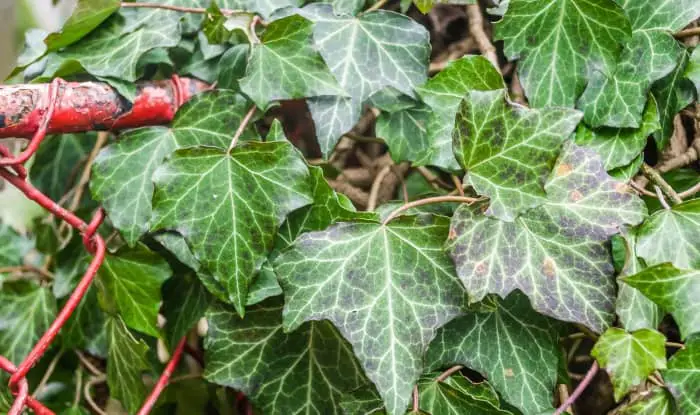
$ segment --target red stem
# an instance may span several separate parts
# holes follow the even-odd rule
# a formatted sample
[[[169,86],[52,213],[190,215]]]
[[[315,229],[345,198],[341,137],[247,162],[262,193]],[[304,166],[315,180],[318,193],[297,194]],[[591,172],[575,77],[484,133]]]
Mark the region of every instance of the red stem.
[[[164,370],[155,386],[139,411],[137,415],[148,415],[157,401],[160,395],[166,387],[174,371],[181,359],[186,342],[186,335],[179,342],[175,349],[171,358]]]
[[[568,408],[573,405],[580,396],[591,382],[600,368],[596,360],[593,364],[585,376],[577,386],[573,393],[563,402],[555,412],[554,415],[561,415]]]

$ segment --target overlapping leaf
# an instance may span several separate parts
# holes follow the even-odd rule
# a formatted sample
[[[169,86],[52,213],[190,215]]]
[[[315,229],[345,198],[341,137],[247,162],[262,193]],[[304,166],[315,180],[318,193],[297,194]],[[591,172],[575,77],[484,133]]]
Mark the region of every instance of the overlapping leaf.
[[[418,383],[420,408],[428,414],[460,415],[464,414],[499,415],[513,415],[512,412],[501,408],[498,396],[494,390],[485,382],[478,384],[471,383],[468,379],[460,375],[455,375],[442,381],[436,381],[434,374],[421,377]]]
[[[31,243],[24,237],[19,234],[9,226],[0,222],[0,267],[5,267],[19,265],[22,263],[23,257],[31,247]]]
[[[30,177],[32,184],[54,200],[59,200],[71,187],[74,182],[79,176],[76,171],[81,162],[89,153],[95,142],[95,135],[87,134],[65,134],[60,136],[48,138],[38,149],[35,160],[30,171]]]
[[[645,260],[648,265],[654,265],[666,262],[672,262],[676,267],[684,269],[695,268],[700,270],[700,245],[697,240],[700,233],[700,199],[695,199],[672,207],[672,209],[658,211],[648,218],[638,230],[638,241],[636,249],[637,255]]]
[[[678,64],[673,71],[663,78],[653,84],[651,91],[657,101],[661,126],[661,130],[655,134],[655,138],[658,148],[665,148],[674,131],[673,120],[677,113],[693,101],[695,93],[694,86],[690,80],[685,77],[685,69],[687,66],[689,57],[688,53],[684,51]]]
[[[519,59],[518,72],[524,89],[531,105],[535,107],[556,106],[573,107],[594,70],[612,66],[617,59],[621,46],[631,35],[631,27],[623,9],[611,0],[533,0],[510,2],[502,21],[496,25],[495,37],[505,41],[504,53],[511,60]]]
[[[93,197],[102,202],[113,224],[132,247],[143,234],[147,232],[151,223],[152,207],[151,202],[154,190],[152,179],[153,173],[162,163],[164,158],[177,149],[200,145],[227,148],[233,135],[250,105],[243,97],[228,91],[210,91],[196,96],[184,105],[177,113],[171,127],[148,127],[128,131],[115,143],[103,149],[95,161],[90,184]],[[248,129],[244,135],[244,139],[254,137],[253,129]]]
[[[684,349],[678,352],[669,360],[668,369],[663,372],[663,377],[668,388],[675,398],[678,412],[687,415],[696,415],[700,414],[700,401],[697,397],[700,390],[700,337],[697,336],[687,342]]]
[[[479,301],[491,292],[504,297],[514,290],[519,289],[529,296],[535,310],[558,319],[582,323],[596,331],[604,331],[612,320],[615,291],[611,258],[606,242],[624,223],[635,224],[642,220],[646,210],[641,200],[629,192],[623,183],[615,181],[606,174],[599,157],[592,151],[570,143],[566,146],[546,186],[547,200],[545,204],[528,212],[513,222],[506,222],[483,215],[480,206],[461,206],[454,215],[448,249],[456,265],[457,271],[473,301]]]
[[[675,406],[672,398],[667,390],[656,387],[648,391],[643,391],[635,399],[619,408],[615,415],[671,415],[675,413]]]
[[[140,407],[146,395],[146,389],[142,379],[142,372],[150,368],[146,356],[149,347],[142,340],[138,340],[131,334],[122,320],[116,316],[110,316],[106,322],[106,333],[109,350],[107,358],[107,383],[110,389],[110,395],[121,402],[125,409],[130,413],[136,413]]]
[[[518,408],[525,414],[539,414],[552,409],[552,392],[556,386],[557,376],[557,363],[561,357],[558,343],[559,335],[552,321],[533,310],[527,298],[521,293],[513,293],[504,301],[489,304],[495,309],[488,312],[474,312],[458,318],[441,328],[427,351],[425,359],[429,369],[434,370],[460,364],[482,373],[507,401]]]
[[[421,105],[415,108],[406,109],[395,113],[383,113],[378,117],[376,125],[376,135],[384,140],[389,147],[392,158],[395,162],[418,160],[425,159],[431,150],[431,144],[429,141],[429,130],[430,120],[433,114],[430,108],[424,105]]]
[[[664,335],[655,330],[644,329],[629,333],[617,328],[610,328],[599,338],[591,352],[592,356],[597,360],[601,367],[606,369],[612,380],[614,391],[615,400],[619,401],[632,390],[632,388],[645,382],[647,377],[657,370],[666,369],[665,344],[666,339]]]
[[[14,363],[21,362],[28,354],[35,344],[49,327],[56,314],[56,303],[49,288],[33,287],[25,292],[21,293],[0,292],[0,354]]]
[[[53,51],[71,45],[100,25],[106,19],[119,9],[121,3],[117,0],[79,0],[76,5],[71,15],[64,23],[61,31],[49,35],[45,40],[48,51]]]
[[[422,372],[422,354],[438,328],[459,314],[463,296],[462,288],[454,275],[454,269],[441,246],[447,235],[447,218],[426,216],[399,218],[387,225],[372,223],[342,223],[334,225],[323,231],[306,233],[300,236],[291,247],[278,257],[274,265],[285,294],[285,328],[293,330],[308,320],[328,319],[335,324],[346,339],[350,342],[368,377],[374,382],[390,413],[398,414],[404,411],[408,403],[413,385]]]
[[[166,335],[166,339],[170,347],[174,347],[183,336],[202,318],[213,299],[202,284],[201,284],[191,272],[190,274],[176,275],[168,281],[166,283],[163,288],[163,304],[161,312],[166,321],[165,329]]]
[[[520,212],[544,203],[545,197],[544,185],[561,149],[561,145],[575,129],[581,117],[577,111],[566,109],[552,109],[532,110],[517,105],[512,106],[506,101],[506,90],[490,91],[468,91],[459,108],[455,124],[454,139],[454,153],[458,162],[467,172],[464,182],[473,186],[477,193],[487,196],[492,200],[486,214],[511,222]]]
[[[691,80],[694,84],[696,88],[698,94],[700,97],[700,48],[696,47],[691,55],[687,68],[686,67],[685,77]]]
[[[250,308],[243,321],[230,307],[220,304],[213,305],[207,313],[209,329],[205,342],[207,361],[205,376],[209,381],[235,388],[244,392],[259,410],[265,413],[294,413],[299,412],[322,415],[342,413],[339,403],[342,395],[368,383],[349,345],[328,321],[316,321],[307,323],[291,332],[285,334],[282,324],[282,311],[283,303],[279,297]]]

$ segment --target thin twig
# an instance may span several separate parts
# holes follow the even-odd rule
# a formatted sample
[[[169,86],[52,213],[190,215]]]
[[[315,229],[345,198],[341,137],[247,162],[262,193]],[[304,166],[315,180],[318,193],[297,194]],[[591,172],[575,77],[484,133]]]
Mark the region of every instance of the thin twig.
[[[414,385],[413,394],[413,412],[417,414],[420,410],[419,395],[418,385]]]
[[[466,10],[469,23],[469,32],[475,40],[479,49],[484,57],[490,61],[496,70],[500,72],[500,66],[496,50],[484,30],[484,19],[479,4],[466,5]]]
[[[641,167],[642,172],[651,182],[660,187],[663,194],[669,198],[673,204],[678,204],[682,203],[682,200],[675,191],[661,176],[659,172],[644,162]]]
[[[372,211],[376,208],[379,191],[382,183],[384,179],[391,171],[391,165],[387,165],[379,172],[375,178],[371,187],[368,201],[367,210]]]
[[[672,210],[670,206],[663,195],[661,188],[657,185],[654,186],[657,198],[664,209],[668,210]]]
[[[664,388],[665,386],[665,384],[654,376],[652,375],[651,375],[647,377],[647,380],[654,384],[655,385]]]
[[[48,366],[42,378],[32,394],[32,397],[36,398],[38,393],[45,387],[53,373],[60,359],[64,353],[64,350],[60,350],[56,355],[51,361]]]
[[[453,187],[451,186],[427,168],[423,166],[416,167],[416,169],[425,179],[430,184],[437,190],[438,188],[442,188],[446,190],[453,190]]]
[[[54,275],[50,271],[37,267],[30,265],[23,265],[19,266],[0,267],[0,274],[35,273],[49,280],[54,280]]]
[[[463,186],[461,180],[456,176],[455,175],[451,175],[452,180],[460,196],[464,196],[465,195]]]
[[[687,29],[680,31],[673,35],[678,39],[681,39],[698,35],[700,35],[700,27],[696,27]]]
[[[105,375],[92,377],[85,385],[83,392],[85,399],[90,407],[95,412],[99,415],[108,415],[93,399],[91,395],[91,391],[92,387],[98,384],[103,383],[107,380]]]
[[[692,196],[696,193],[700,192],[700,181],[693,186],[686,190],[678,194],[678,195],[681,199],[685,199]]]
[[[93,365],[89,360],[82,352],[78,350],[74,350],[80,361],[93,375],[97,377],[102,377],[106,375],[100,370]]]
[[[460,196],[451,196],[440,196],[417,200],[403,205],[395,210],[383,221],[383,225],[385,225],[405,211],[417,207],[431,204],[442,203],[461,203],[472,204],[483,200],[485,199]]]
[[[642,187],[634,181],[632,179],[629,183],[630,187],[631,187],[638,192],[646,196],[650,197],[657,198],[656,194]]]
[[[72,407],[78,407],[79,404],[81,399],[82,385],[83,372],[82,367],[78,366],[75,372],[76,386],[75,390],[73,403]]]
[[[673,342],[667,342],[665,343],[666,347],[671,347],[676,348],[685,349],[685,345],[681,343]]]
[[[363,12],[363,13],[367,13],[378,10],[388,3],[389,0],[379,0],[374,4]]]
[[[406,182],[402,173],[396,165],[392,164],[390,167],[395,176],[397,177],[400,182],[401,186],[403,199],[404,203],[408,203],[409,201],[409,197],[408,190]]]
[[[595,376],[599,369],[597,361],[594,361],[591,367],[585,376],[582,380],[577,386],[573,393],[559,406],[553,415],[561,415],[568,407],[572,406],[584,391],[591,382]]]
[[[559,399],[559,403],[564,402],[569,398],[569,394],[567,385],[565,384],[559,384],[558,387]],[[565,409],[571,413],[573,413],[572,407],[569,407]]]
[[[229,153],[236,146],[239,139],[247,127],[256,111],[256,106],[253,104],[244,117],[235,133],[233,137],[230,145],[228,149]]]
[[[436,382],[443,382],[453,374],[457,372],[458,372],[464,368],[464,366],[458,365],[454,366],[453,366],[442,373],[436,378]]]
[[[205,8],[185,7],[163,4],[152,3],[134,2],[122,2],[121,5],[122,8],[144,8],[159,9],[179,12],[197,14],[205,14],[209,11]],[[230,15],[240,13],[247,13],[242,10],[220,9],[220,12],[224,15]]]

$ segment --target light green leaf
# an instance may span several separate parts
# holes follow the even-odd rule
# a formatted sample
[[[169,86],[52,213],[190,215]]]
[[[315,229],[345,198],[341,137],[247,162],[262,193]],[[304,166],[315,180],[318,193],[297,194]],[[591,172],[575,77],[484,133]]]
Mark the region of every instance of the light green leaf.
[[[55,200],[59,200],[69,190],[80,175],[75,173],[83,160],[90,152],[97,137],[93,134],[66,134],[50,137],[39,147],[30,171],[30,179],[32,184],[48,196]]]
[[[191,272],[188,274],[177,274],[172,278],[166,282],[163,288],[163,304],[161,312],[166,321],[165,327],[166,339],[168,345],[173,349],[182,337],[203,317],[209,305],[212,303],[213,299],[204,287]]]
[[[29,353],[39,339],[48,329],[56,314],[56,302],[49,288],[34,287],[22,293],[0,292],[0,354],[15,364],[21,362]]]
[[[307,100],[307,104],[313,120],[315,127],[317,139],[323,157],[328,158],[334,149],[341,136],[350,131],[360,118],[361,110],[360,106],[349,97],[331,96],[323,96],[321,97],[312,97]]]
[[[518,66],[519,77],[530,103],[534,107],[556,106],[573,107],[593,72],[612,65],[617,59],[621,46],[631,35],[631,27],[623,9],[610,0],[529,0],[510,2],[503,19],[496,25],[495,39],[505,41],[504,53],[509,60],[520,59]]]
[[[700,332],[700,304],[697,300],[700,293],[700,270],[681,270],[668,263],[664,263],[646,269],[634,275],[622,278],[623,282],[639,290],[647,297],[672,314],[680,329],[682,339],[686,338],[695,333]]]
[[[455,375],[441,382],[436,381],[434,373],[422,377],[418,382],[420,409],[430,414],[451,415],[476,414],[483,415],[513,415],[513,413],[500,408],[500,404],[498,396],[488,384],[484,382],[479,384],[472,383],[466,378],[460,375]]]
[[[673,415],[675,412],[675,406],[673,400],[668,391],[661,388],[655,387],[650,390],[641,392],[628,403],[619,408],[613,415]]]
[[[435,370],[459,364],[482,373],[510,404],[514,405],[525,414],[538,414],[552,409],[552,394],[557,382],[557,363],[560,359],[559,334],[552,320],[534,311],[530,305],[528,298],[521,293],[513,293],[504,301],[488,300],[494,311],[479,313],[474,312],[458,318],[441,328],[427,351],[425,360],[430,370]]]
[[[454,171],[459,169],[452,151],[452,138],[456,115],[461,102],[468,91],[473,90],[481,90],[485,91],[503,89],[505,85],[500,74],[487,59],[481,56],[467,56],[452,62],[443,70],[429,80],[424,85],[419,86],[416,90],[424,102],[431,107],[435,114],[432,118],[428,130],[430,138],[430,155],[417,163],[435,166]]]
[[[463,290],[455,276],[453,265],[441,247],[447,235],[447,219],[442,217],[401,217],[386,225],[375,223],[342,223],[334,225],[323,231],[306,233],[297,238],[293,245],[276,259],[274,266],[285,294],[284,327],[292,331],[308,320],[329,319],[351,344],[367,375],[375,384],[391,414],[400,414],[406,409],[414,383],[422,372],[422,354],[438,328],[457,316],[463,303]]]
[[[81,39],[87,34],[97,27],[112,14],[119,9],[121,3],[117,0],[79,0],[76,5],[71,15],[65,22],[60,31],[49,35],[45,40],[48,51],[54,51],[70,45]]]
[[[655,82],[652,86],[651,92],[657,100],[661,126],[661,130],[655,134],[655,139],[658,149],[664,149],[667,145],[669,140],[673,133],[673,120],[677,113],[693,101],[695,93],[695,88],[691,81],[684,76],[685,69],[688,63],[689,57],[687,52],[683,52],[682,56],[676,68],[669,74],[665,77]]]
[[[426,14],[437,4],[453,4],[458,5],[477,4],[475,0],[412,0],[421,13]]]
[[[136,413],[140,407],[146,395],[146,389],[142,379],[142,372],[149,369],[149,365],[146,356],[149,347],[142,340],[138,340],[131,334],[121,318],[115,316],[107,319],[106,325],[107,341],[109,346],[107,360],[107,382],[111,396],[120,401],[129,413]]]
[[[698,399],[698,391],[700,391],[700,337],[697,336],[685,343],[685,349],[679,351],[669,360],[668,369],[662,373],[665,382],[669,390],[676,400],[678,413],[685,415],[696,415],[700,414],[700,399]]]
[[[647,101],[643,116],[642,123],[638,128],[616,128],[604,127],[593,129],[582,123],[578,127],[576,135],[576,143],[580,145],[595,149],[602,158],[605,169],[609,170],[629,164],[642,153],[647,143],[647,138],[652,134],[660,129],[659,117],[655,98],[650,95]]]
[[[491,202],[486,214],[511,222],[520,213],[545,202],[544,184],[561,150],[561,145],[575,129],[581,116],[577,111],[566,109],[553,109],[531,110],[516,104],[511,105],[507,102],[505,90],[490,91],[468,91],[458,110],[454,134],[454,153],[458,162],[467,172],[465,183],[472,185],[478,194],[488,196]]]
[[[529,296],[535,310],[561,320],[582,323],[600,333],[607,328],[613,317],[615,289],[612,264],[607,241],[622,225],[639,223],[647,212],[641,200],[627,190],[627,186],[607,176],[599,158],[593,151],[570,144],[566,146],[545,188],[547,199],[545,204],[524,214],[513,222],[505,222],[482,214],[482,206],[461,206],[454,215],[448,249],[456,265],[457,271],[473,301],[479,301],[492,292],[504,297],[517,288]]]
[[[101,297],[105,299],[110,306],[114,306],[129,327],[152,336],[158,337],[157,317],[161,302],[161,286],[171,275],[170,267],[164,259],[150,251],[142,244],[129,249],[123,248],[114,255],[108,255],[98,273],[98,280]]]
[[[228,91],[210,91],[199,94],[182,106],[177,113],[171,127],[151,127],[135,129],[122,134],[121,138],[101,151],[94,162],[90,184],[93,197],[104,205],[112,223],[120,232],[129,245],[133,246],[149,229],[152,212],[152,199],[154,188],[152,177],[154,172],[168,155],[177,149],[200,145],[227,148],[235,131],[251,105],[241,96]],[[244,139],[256,136],[253,130],[249,128],[244,135]]]
[[[31,248],[33,244],[26,238],[19,234],[9,226],[0,222],[0,267],[4,267],[20,265],[23,261],[23,257]]]
[[[700,47],[696,47],[691,55],[689,60],[688,65],[685,71],[685,77],[691,80],[694,84],[696,88],[698,94],[700,97]]]
[[[29,28],[24,34],[24,46],[21,53],[17,58],[17,63],[18,67],[9,75],[13,76],[19,73],[26,67],[30,65],[46,54],[47,47],[43,40],[50,34],[46,30],[37,28]]]
[[[629,333],[619,328],[609,328],[598,340],[590,353],[606,371],[610,375],[614,389],[615,400],[619,401],[627,395],[635,386],[645,383],[647,377],[657,370],[666,368],[665,336],[656,330],[644,329]]]
[[[211,148],[198,148],[178,150],[155,172],[154,179],[155,185],[153,230],[164,229],[177,230],[187,241],[195,256],[206,270],[223,286],[230,301],[243,316],[250,284],[273,245],[276,232],[286,215],[312,202],[308,169],[300,155],[289,142],[262,143],[247,141],[228,151]]]
[[[334,12],[339,15],[347,14],[354,15],[362,10],[366,2],[365,0],[322,0],[321,3],[327,3],[332,4]]]
[[[681,269],[700,268],[700,245],[697,240],[700,233],[700,199],[694,199],[674,206],[669,210],[665,209],[654,213],[641,225],[638,232],[637,255],[645,260],[648,265],[654,265],[669,261]]]
[[[384,140],[389,147],[392,159],[396,162],[406,161],[421,160],[427,158],[431,151],[428,128],[430,119],[433,114],[430,108],[425,105],[420,106],[392,113],[382,112],[378,118],[376,124],[376,135]]]
[[[622,6],[630,20],[633,30],[663,30],[674,33],[680,30],[695,20],[700,16],[700,4],[693,0],[676,0],[672,1],[664,0],[648,0],[644,1],[630,0],[614,0]]]
[[[608,171],[608,174],[615,179],[621,181],[627,182],[635,177],[639,171],[644,161],[643,158],[643,154],[640,155],[634,159],[628,164]]]
[[[207,313],[209,329],[205,342],[207,361],[205,376],[208,381],[242,390],[262,413],[281,414],[301,413],[323,415],[341,413],[339,403],[341,395],[368,383],[350,347],[330,323],[325,321],[310,322],[291,332],[285,333],[282,324],[282,302],[279,297],[250,308],[243,320],[230,308],[220,303],[212,306]]]
[[[261,108],[266,108],[272,101],[328,95],[346,95],[312,44],[311,36],[314,24],[300,16],[294,15],[270,23],[263,34],[262,43],[253,45],[250,60],[244,78],[240,80],[241,89],[247,95]]]

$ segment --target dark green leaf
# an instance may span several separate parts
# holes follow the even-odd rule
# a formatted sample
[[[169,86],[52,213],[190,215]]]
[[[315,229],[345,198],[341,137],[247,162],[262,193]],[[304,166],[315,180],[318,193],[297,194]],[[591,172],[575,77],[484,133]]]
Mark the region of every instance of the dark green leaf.
[[[455,375],[441,382],[435,381],[435,374],[424,376],[418,381],[420,409],[430,414],[451,415],[476,414],[485,415],[514,415],[509,411],[501,409],[498,396],[487,383],[473,384],[466,378],[460,375]]]
[[[376,135],[384,140],[389,147],[392,158],[395,162],[418,160],[422,160],[429,156],[431,149],[428,129],[430,118],[433,114],[430,108],[424,105],[408,109],[393,113],[388,113],[384,112],[378,117],[376,125]]]
[[[645,260],[648,265],[655,265],[665,262],[669,262],[681,269],[700,268],[700,245],[697,240],[700,233],[700,199],[694,199],[675,206],[670,210],[665,209],[652,214],[640,227],[638,233],[638,240],[636,249],[637,255]]]
[[[55,51],[70,45],[79,40],[89,33],[120,8],[120,2],[117,0],[78,0],[71,16],[65,22],[60,32],[50,34],[45,40],[47,46],[49,51]]]
[[[31,242],[26,238],[19,234],[9,226],[0,222],[0,267],[4,267],[20,265],[23,261],[23,257],[31,247]]]
[[[663,371],[663,377],[669,390],[675,397],[678,413],[685,415],[700,415],[700,337],[696,337],[687,342],[684,349],[676,353],[669,361],[667,370]]]
[[[352,98],[337,96],[332,97],[328,96],[314,97],[307,99],[307,104],[315,125],[317,140],[323,156],[327,158],[332,152],[341,136],[351,130],[352,128],[360,118],[361,108]]]
[[[0,292],[0,354],[14,363],[18,363],[22,361],[49,327],[56,314],[56,303],[49,288],[33,287],[27,291],[19,294],[4,292]]]
[[[685,77],[691,80],[695,85],[697,92],[698,96],[700,96],[700,48],[696,47],[691,55],[688,65],[686,68]]]
[[[684,72],[688,62],[688,54],[684,52],[676,68],[669,74],[665,77],[655,82],[652,86],[651,92],[657,100],[661,126],[661,130],[654,135],[658,149],[664,149],[673,133],[673,120],[678,112],[692,102],[695,91],[694,86],[690,80],[684,77]]]
[[[613,415],[673,415],[675,412],[675,406],[673,400],[668,391],[661,388],[655,387],[648,391],[642,391],[630,402],[624,405],[617,410]]]
[[[240,91],[239,81],[245,74],[247,65],[248,55],[250,47],[247,45],[243,44],[241,45],[235,45],[224,53],[219,62],[218,88],[223,89],[229,89],[235,91]]]
[[[107,341],[109,346],[109,352],[107,358],[107,382],[112,396],[121,402],[126,410],[130,413],[136,413],[146,396],[146,389],[142,379],[142,372],[150,368],[146,358],[148,347],[142,340],[137,340],[129,331],[120,317],[109,317],[106,322]]]
[[[96,287],[92,286],[88,291],[85,296],[61,330],[62,346],[68,349],[74,348],[85,349],[100,336],[105,328],[105,314],[100,310],[98,300]]]
[[[54,200],[58,200],[79,180],[81,171],[81,161],[87,156],[94,145],[96,137],[94,134],[65,134],[60,136],[49,137],[38,149],[30,173],[30,179],[33,185]]]
[[[161,312],[166,321],[165,328],[167,342],[172,349],[179,341],[204,315],[209,305],[213,300],[211,296],[193,274],[188,274],[182,275],[178,274],[166,282],[163,288],[163,306]]]

